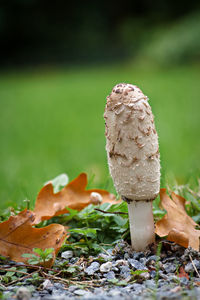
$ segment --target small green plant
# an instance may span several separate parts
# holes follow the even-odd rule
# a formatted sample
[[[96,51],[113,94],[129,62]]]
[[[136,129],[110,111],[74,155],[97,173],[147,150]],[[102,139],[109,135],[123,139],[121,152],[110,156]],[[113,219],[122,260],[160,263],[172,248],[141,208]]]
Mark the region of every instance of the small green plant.
[[[11,267],[10,269],[9,267],[9,271],[7,271],[8,269],[5,269],[5,272],[2,268],[1,272],[4,272],[4,275],[0,276],[0,278],[1,282],[7,284],[12,282],[13,281],[14,281],[23,276],[26,274],[27,274],[27,269],[23,267]],[[1,288],[3,287],[1,286],[0,286]]]
[[[76,256],[85,255],[92,255],[113,247],[114,243],[123,238],[124,234],[129,233],[127,203],[122,202],[114,205],[109,203],[105,203],[99,206],[97,210],[95,205],[90,205],[85,208],[79,212],[75,210],[68,208],[69,213],[62,216],[58,218],[53,220],[61,224],[69,226],[70,236],[67,241],[63,247],[63,250],[73,250]]]
[[[34,265],[38,265],[42,264],[45,268],[46,263],[51,259],[53,258],[53,254],[54,250],[53,248],[46,248],[45,250],[38,248],[34,248],[33,251],[37,254],[28,253],[22,254],[22,257],[26,258],[30,258],[28,259],[28,263]]]

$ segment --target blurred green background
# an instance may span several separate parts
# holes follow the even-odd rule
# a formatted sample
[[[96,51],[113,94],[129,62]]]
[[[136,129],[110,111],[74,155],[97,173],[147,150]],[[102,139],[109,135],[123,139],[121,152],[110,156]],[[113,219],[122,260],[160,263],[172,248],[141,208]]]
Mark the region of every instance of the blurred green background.
[[[179,183],[187,183],[190,177],[197,178],[199,174],[200,138],[199,134],[200,124],[200,98],[200,4],[195,1],[180,4],[172,1],[155,1],[151,4],[146,1],[124,1],[122,5],[117,5],[112,2],[82,2],[70,3],[63,1],[56,2],[33,0],[27,1],[2,1],[0,5],[0,37],[3,42],[0,64],[1,68],[0,77],[0,208],[23,203],[24,198],[30,199],[33,204],[37,194],[44,182],[64,172],[72,179],[82,172],[88,173],[91,186],[114,190],[108,171],[106,159],[103,113],[107,96],[115,84],[122,82],[137,84],[149,98],[155,118],[156,126],[159,134],[162,170],[162,187],[166,186],[168,179],[176,178]]]

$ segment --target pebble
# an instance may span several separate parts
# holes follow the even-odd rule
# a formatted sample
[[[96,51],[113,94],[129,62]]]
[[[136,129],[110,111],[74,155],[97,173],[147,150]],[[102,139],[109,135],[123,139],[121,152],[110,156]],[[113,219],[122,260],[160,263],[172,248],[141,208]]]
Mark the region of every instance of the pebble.
[[[163,269],[164,269],[166,273],[174,273],[176,270],[177,266],[175,264],[171,263],[165,263],[167,264],[163,264]]]
[[[103,273],[109,272],[111,270],[112,266],[112,262],[106,262],[108,263],[103,263],[100,267],[100,271]]]
[[[138,279],[141,281],[139,282],[150,279],[150,274],[147,272],[143,272],[145,273],[142,273],[138,275]]]
[[[41,288],[44,289],[51,289],[53,287],[53,283],[48,279],[46,279],[46,281],[45,279],[41,285]]]
[[[129,267],[130,266],[120,266],[120,274],[123,279],[124,279],[130,276],[131,275],[131,271]]]
[[[147,260],[147,264],[152,261],[156,262],[157,261],[161,258],[160,257],[155,255],[150,255],[152,256],[149,256]]]
[[[92,275],[99,270],[100,266],[101,265],[97,262],[93,262],[89,267],[85,269],[85,273],[89,274],[87,275]]]
[[[148,279],[145,281],[145,285],[147,288],[154,289],[156,288],[156,284],[154,280],[150,279]]]
[[[31,298],[31,294],[28,288],[24,287],[20,287],[17,291],[16,294],[16,298],[19,300],[29,300]]]
[[[75,285],[71,285],[70,287],[69,285],[68,291],[72,293],[77,289],[79,288]]]
[[[130,264],[134,271],[135,270],[147,270],[147,267],[142,263],[135,259],[128,259],[129,264]]]
[[[126,266],[128,266],[128,262],[126,260],[120,259],[121,260],[116,260],[115,264],[113,265],[117,267],[119,266],[123,266],[121,265]]]
[[[132,286],[135,292],[139,293],[140,292],[144,289],[143,285],[136,283],[135,282]]]
[[[133,258],[136,260],[138,260],[143,257],[144,257],[144,253],[142,252],[134,252],[133,254]]]
[[[103,276],[107,278],[107,280],[115,279],[115,273],[112,271],[110,271]]]
[[[117,289],[112,289],[114,290],[109,291],[108,296],[114,297],[112,298],[115,299],[116,299],[116,297],[121,295],[121,291]]]
[[[61,253],[61,257],[67,259],[74,257],[73,256],[73,251],[69,250],[67,251],[65,251]]]
[[[194,272],[195,269],[194,268],[193,264],[194,264],[197,270],[199,270],[200,268],[200,261],[196,259],[195,260],[194,258],[193,263],[192,265],[192,262],[191,262],[187,264],[186,263],[185,270],[185,271],[189,273],[190,272]]]
[[[186,285],[188,285],[189,281],[186,277],[182,277],[180,278],[179,279],[181,284]]]
[[[78,289],[74,291],[74,294],[80,296],[86,295],[88,292],[82,289]]]

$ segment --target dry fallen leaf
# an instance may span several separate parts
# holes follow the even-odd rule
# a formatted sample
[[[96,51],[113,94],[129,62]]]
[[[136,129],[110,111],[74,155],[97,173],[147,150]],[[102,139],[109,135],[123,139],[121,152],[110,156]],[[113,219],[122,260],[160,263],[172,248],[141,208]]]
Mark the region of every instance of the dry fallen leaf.
[[[53,263],[56,255],[65,239],[66,233],[63,225],[57,224],[52,224],[43,228],[36,228],[32,227],[35,218],[35,214],[31,211],[27,210],[23,210],[17,216],[11,216],[7,221],[0,223],[0,254],[4,256],[8,257],[12,260],[19,262],[27,262],[27,258],[22,257],[22,254],[27,253],[33,253],[33,248],[39,248],[43,249],[50,248],[54,248],[53,257],[46,266],[51,266]]]
[[[191,217],[187,215],[185,208],[185,204],[186,200],[182,197],[178,195],[173,192],[171,194],[172,199],[168,196],[165,189],[161,189],[160,193],[161,205],[167,212],[165,216],[160,220],[156,224],[156,228],[155,233],[161,237],[166,236],[169,241],[172,241],[187,248],[189,246],[198,251],[199,251],[199,244],[200,230],[194,229],[197,225]]]
[[[102,199],[102,203],[107,202],[115,204],[120,201],[116,201],[114,195],[104,190],[96,189],[86,190],[87,182],[87,176],[85,173],[81,173],[80,175],[68,184],[58,193],[54,193],[53,189],[53,185],[50,183],[44,186],[39,193],[36,200],[34,212],[36,213],[35,225],[44,220],[48,220],[54,216],[57,216],[68,212],[66,207],[73,209],[80,210],[92,203],[95,204],[92,196],[91,198],[91,193],[95,192],[101,195]]]

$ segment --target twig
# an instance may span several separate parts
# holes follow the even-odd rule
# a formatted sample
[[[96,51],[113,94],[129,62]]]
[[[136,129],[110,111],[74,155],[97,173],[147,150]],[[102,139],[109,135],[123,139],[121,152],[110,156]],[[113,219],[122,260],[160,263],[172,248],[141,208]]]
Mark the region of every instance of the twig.
[[[62,282],[68,285],[71,283],[73,284],[77,284],[84,285],[84,284],[93,285],[93,283],[98,283],[102,282],[102,280],[98,280],[84,281],[69,280],[59,277],[58,277],[54,275],[48,274],[44,272],[42,272],[42,274],[44,277],[48,277],[54,279],[52,280],[57,280]]]
[[[6,272],[14,272],[26,275],[29,275],[27,274],[29,273],[20,271],[16,270],[13,270],[11,266],[11,268],[4,268],[0,267],[0,270],[2,270]]]
[[[21,266],[26,267],[30,269],[37,269],[39,271],[43,269],[49,271],[57,272],[61,271],[58,269],[46,268],[42,266],[36,265],[30,265],[22,263],[24,264]],[[13,266],[17,266],[19,265],[15,265]]]
[[[119,211],[115,212],[112,212],[106,211],[96,208],[94,209],[96,210],[106,214],[117,214],[128,215],[128,213],[124,212],[119,212],[121,211],[117,212]]]
[[[200,275],[193,261],[191,256],[189,254],[189,257],[193,266],[193,267],[197,274],[200,279]]]

